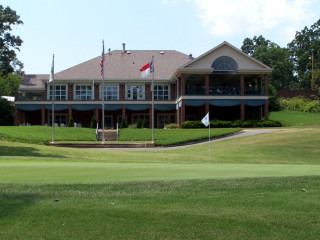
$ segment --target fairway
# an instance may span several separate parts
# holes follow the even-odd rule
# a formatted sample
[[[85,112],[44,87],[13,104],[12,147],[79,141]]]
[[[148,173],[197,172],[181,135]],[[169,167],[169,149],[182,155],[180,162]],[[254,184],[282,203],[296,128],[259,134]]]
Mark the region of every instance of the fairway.
[[[16,162],[12,163],[0,163],[0,183],[22,183],[27,184],[36,183],[46,184],[61,183],[65,184],[72,183],[100,183],[130,181],[163,180],[211,179],[220,178],[264,177],[271,176],[291,176],[320,175],[320,165],[299,165],[277,164],[165,164],[143,163],[61,163],[35,163]]]

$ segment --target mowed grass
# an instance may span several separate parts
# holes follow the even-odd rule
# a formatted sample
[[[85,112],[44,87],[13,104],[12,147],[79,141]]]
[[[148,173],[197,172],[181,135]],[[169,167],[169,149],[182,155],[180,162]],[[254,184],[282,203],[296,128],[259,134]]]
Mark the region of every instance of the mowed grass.
[[[224,239],[317,239],[320,235],[319,209],[320,187],[320,177],[311,177],[250,178],[219,180],[161,181],[97,184],[68,184],[38,185],[0,184],[0,239],[4,240],[35,239],[85,239]]]
[[[315,125],[319,125],[320,123],[320,114],[318,113],[310,113],[306,112],[292,111],[286,110],[284,111],[274,112],[270,112],[269,118],[272,120],[280,121],[283,125],[284,126],[298,126]]]

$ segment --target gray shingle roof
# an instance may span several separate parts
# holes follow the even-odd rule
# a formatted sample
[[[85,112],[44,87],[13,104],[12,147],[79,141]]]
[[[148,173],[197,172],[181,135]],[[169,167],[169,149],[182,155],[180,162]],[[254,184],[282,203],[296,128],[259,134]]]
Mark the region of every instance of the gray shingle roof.
[[[44,89],[44,86],[41,80],[42,79],[49,79],[50,74],[25,74],[22,79],[20,87],[20,89]]]
[[[169,80],[176,70],[176,69],[190,61],[189,56],[180,52],[173,50],[127,50],[125,54],[122,50],[115,50],[105,54],[104,75],[105,79],[118,80],[122,79],[126,80],[135,79],[141,79],[141,74],[139,70],[142,66],[148,63],[152,59],[152,55],[154,55],[155,79],[165,79]],[[55,79],[89,79],[87,80],[101,79],[100,72],[100,56],[55,74]],[[152,75],[151,74],[145,79],[151,79]]]

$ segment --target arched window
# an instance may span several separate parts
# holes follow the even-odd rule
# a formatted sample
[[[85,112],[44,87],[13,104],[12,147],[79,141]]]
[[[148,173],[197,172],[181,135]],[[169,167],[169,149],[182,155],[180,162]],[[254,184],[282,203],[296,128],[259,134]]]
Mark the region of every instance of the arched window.
[[[216,73],[236,73],[238,66],[236,62],[231,58],[226,56],[222,56],[222,57],[217,58],[212,64],[211,68],[213,68],[213,72]]]

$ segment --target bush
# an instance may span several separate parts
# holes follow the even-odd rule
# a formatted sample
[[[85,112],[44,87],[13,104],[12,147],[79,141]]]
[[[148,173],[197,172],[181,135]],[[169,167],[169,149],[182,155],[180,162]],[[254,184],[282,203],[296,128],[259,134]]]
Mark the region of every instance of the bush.
[[[125,118],[122,118],[122,120],[120,126],[121,129],[126,128],[127,128],[127,123]]]
[[[90,124],[90,128],[96,128],[97,124],[97,122],[94,116],[93,116]]]
[[[311,100],[307,98],[301,97],[292,97],[294,98],[289,98],[285,99],[285,98],[280,99],[280,103],[282,111],[283,110],[289,110],[294,111],[309,112],[320,113],[320,100]]]
[[[281,127],[282,125],[279,121],[269,120],[244,120],[246,121],[238,120],[234,121],[216,120],[211,120],[210,123],[210,127],[213,128],[238,128],[240,127],[245,128],[266,127]],[[203,128],[205,127],[202,123],[201,121],[186,121],[181,124],[181,128]]]
[[[269,84],[268,86],[269,98],[269,111],[280,111],[281,109],[280,102],[277,96],[277,93],[275,87],[273,85]]]
[[[166,124],[164,127],[164,129],[178,129],[179,127],[179,125],[174,123],[170,123],[172,124]]]
[[[148,122],[146,118],[144,118],[142,122],[142,128],[148,128]]]
[[[70,117],[68,124],[68,127],[74,127],[74,120],[72,116],[71,115],[71,119]]]
[[[0,98],[0,126],[6,126],[13,125],[14,119],[13,108],[13,104],[5,99]]]
[[[140,117],[138,117],[136,124],[137,129],[138,128],[142,128],[142,121]]]

